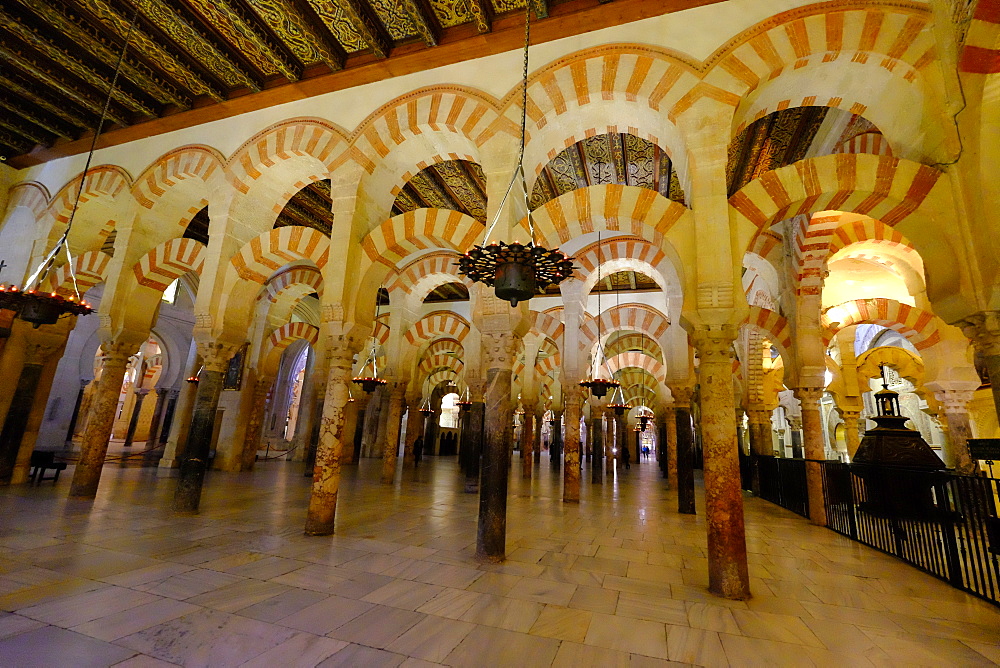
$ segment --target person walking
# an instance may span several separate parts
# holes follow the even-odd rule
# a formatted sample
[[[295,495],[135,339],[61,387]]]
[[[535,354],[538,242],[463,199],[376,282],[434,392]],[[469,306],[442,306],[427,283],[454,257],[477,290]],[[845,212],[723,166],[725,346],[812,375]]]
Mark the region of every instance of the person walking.
[[[630,452],[628,446],[622,448],[622,459],[625,469],[630,469]]]

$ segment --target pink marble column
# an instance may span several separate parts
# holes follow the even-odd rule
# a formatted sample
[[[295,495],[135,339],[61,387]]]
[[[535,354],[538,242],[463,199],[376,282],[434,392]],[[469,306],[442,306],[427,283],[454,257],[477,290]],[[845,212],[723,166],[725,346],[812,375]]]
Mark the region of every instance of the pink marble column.
[[[139,343],[134,340],[121,340],[111,343],[102,345],[103,356],[101,364],[101,375],[93,397],[86,431],[82,438],[80,459],[75,469],[69,492],[70,498],[91,499],[96,497],[109,440],[113,426],[120,392],[129,358],[136,352]]]
[[[794,390],[794,394],[800,400],[804,451],[806,463],[807,485],[810,521],[817,526],[826,526],[826,514],[822,475],[822,464],[826,459],[819,402],[824,391],[822,387],[799,387]]]
[[[701,428],[704,458],[704,474],[708,547],[709,590],[726,599],[745,600],[750,596],[743,504],[738,453],[735,444],[736,431],[732,373],[733,343],[737,332],[734,326],[695,329],[693,339],[700,361]]]
[[[335,530],[335,519],[341,467],[341,457],[345,447],[344,418],[349,396],[349,386],[354,354],[357,348],[357,342],[346,336],[331,336],[328,347],[329,365],[321,422],[319,442],[314,470],[313,481],[305,528],[306,535],[332,535]]]
[[[568,383],[563,385],[565,435],[563,441],[564,460],[563,475],[563,501],[567,503],[579,503],[580,495],[580,421],[583,402],[583,390],[575,383]],[[554,429],[558,430],[561,426],[556,424]]]
[[[936,397],[943,407],[948,429],[948,441],[956,472],[963,475],[973,475],[977,469],[977,464],[971,457],[967,442],[971,435],[971,427],[967,405],[973,399],[973,391],[967,390],[946,390],[935,392]]]
[[[261,376],[255,382],[252,404],[240,458],[240,471],[249,471],[253,469],[259,447],[268,397],[273,379]]]
[[[663,410],[666,432],[667,472],[668,489],[676,490],[678,485],[677,448],[677,436],[676,409],[672,407]]]
[[[521,448],[522,470],[522,477],[530,479],[532,476],[534,457],[534,417],[536,406],[532,404],[525,404],[524,411],[520,444]]]
[[[398,448],[406,385],[406,381],[390,381],[389,386],[389,403],[383,454],[381,482],[386,485],[394,482],[398,458]]]
[[[404,468],[413,468],[414,464],[414,445],[417,439],[423,432],[423,427],[424,415],[419,411],[420,405],[420,399],[419,395],[413,395],[407,402],[407,421],[406,434],[404,446],[404,457],[403,462]]]

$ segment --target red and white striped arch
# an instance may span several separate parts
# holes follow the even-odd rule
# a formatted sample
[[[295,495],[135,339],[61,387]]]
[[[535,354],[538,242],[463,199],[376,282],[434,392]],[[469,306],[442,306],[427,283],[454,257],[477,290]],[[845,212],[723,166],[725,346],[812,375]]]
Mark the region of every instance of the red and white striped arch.
[[[305,260],[311,261],[321,271],[329,259],[330,239],[316,229],[298,226],[286,226],[270,230],[252,239],[231,259],[230,264],[240,278],[264,284],[273,273],[282,267],[294,261]]]
[[[614,374],[626,369],[638,369],[647,372],[656,380],[660,382],[665,382],[666,378],[666,371],[664,366],[654,358],[642,353],[636,352],[626,352],[608,358],[607,365],[610,372]]]
[[[151,250],[133,266],[133,273],[138,284],[162,292],[175,280],[189,272],[201,273],[207,254],[205,245],[192,239],[176,238],[167,241]]]
[[[213,176],[221,174],[224,169],[225,159],[218,151],[207,146],[194,145],[180,147],[161,156],[138,177],[132,187],[132,193],[138,204],[146,209],[153,209],[156,204],[169,190],[180,182],[187,179],[197,179],[207,183]]]
[[[436,209],[417,209],[388,219],[366,235],[361,243],[367,259],[363,272],[373,264],[380,263],[393,270],[407,257],[413,253],[442,248],[464,252],[481,239],[484,227],[481,223],[469,216],[457,211]]]
[[[778,313],[758,306],[751,306],[747,317],[742,324],[746,326],[751,326],[761,330],[778,350],[784,359],[792,344],[792,335],[791,328],[787,320]]]
[[[580,250],[574,256],[574,261],[577,266],[575,277],[583,280],[596,270],[598,264],[614,260],[626,259],[649,265],[655,268],[668,257],[661,247],[655,245],[644,239],[616,237],[610,240],[603,240],[599,246],[595,243]]]
[[[105,281],[108,274],[108,267],[112,257],[100,251],[89,251],[75,257],[73,265],[77,286],[81,295],[85,294],[89,289]],[[64,296],[73,294],[73,278],[70,273],[69,263],[65,263],[53,271],[47,284],[47,289]]]
[[[867,215],[891,226],[898,224],[918,209],[938,183],[942,172],[919,163],[882,156],[858,154],[837,154],[807,159],[762,175],[730,197],[729,202],[736,215],[753,225],[756,230],[764,230],[775,222],[799,215],[810,215],[815,211],[838,210]]]
[[[808,276],[824,276],[828,259],[845,248],[863,242],[894,249],[906,257],[911,257],[913,263],[919,264],[920,260],[916,251],[903,234],[875,219],[866,218],[845,221],[845,215],[839,212],[830,212],[823,215],[815,215],[810,218],[802,233],[796,240],[797,254],[800,266],[799,281]]]
[[[978,0],[962,49],[959,67],[964,72],[979,74],[993,74],[1000,73],[1000,4],[1000,0]]]
[[[294,285],[306,286],[322,296],[323,284],[322,274],[317,268],[306,266],[296,266],[280,273],[270,280],[258,297],[259,300],[264,299],[273,302],[286,290]]]
[[[533,331],[551,340],[557,347],[561,345],[562,338],[564,330],[564,324],[560,319],[547,312],[529,311],[532,323],[531,327]]]
[[[426,349],[422,353],[423,357],[452,353],[461,359],[464,354],[464,347],[459,341],[450,338],[436,339],[428,345]]]
[[[399,270],[399,273],[391,278],[386,287],[390,293],[401,291],[410,294],[416,291],[421,300],[434,289],[446,283],[459,282],[471,287],[471,282],[463,276],[457,273],[457,262],[460,254],[456,252],[439,251],[422,256]]]
[[[661,362],[663,361],[663,353],[660,344],[648,335],[643,333],[635,332],[630,332],[615,338],[612,342],[605,345],[605,352],[608,356],[612,356],[631,351],[636,352],[640,351],[644,354],[649,356]]]
[[[426,376],[440,369],[445,368],[453,370],[456,373],[462,373],[464,369],[464,363],[457,357],[445,354],[440,354],[425,357],[419,364],[418,369],[422,376]]]
[[[470,331],[470,325],[464,318],[450,311],[436,311],[427,314],[415,323],[404,335],[408,342],[415,345],[420,340],[430,340],[440,337],[450,338],[462,342]]]
[[[830,335],[850,326],[860,324],[874,324],[886,327],[902,334],[919,350],[924,350],[941,341],[940,327],[943,322],[930,312],[887,298],[874,298],[850,301],[824,309],[822,321],[828,330],[824,337],[825,343],[829,344]]]
[[[24,207],[31,210],[36,220],[42,216],[49,202],[50,196],[44,185],[36,182],[24,182],[13,186],[9,191],[5,219],[15,207]]]
[[[605,310],[599,317],[600,322],[598,327],[598,318],[588,319],[581,328],[581,341],[592,347],[597,341],[598,331],[605,334],[616,331],[634,331],[644,333],[657,340],[664,334],[670,325],[669,319],[655,308],[640,304],[625,304]]]
[[[685,207],[664,197],[655,191],[641,187],[610,184],[578,189],[555,198],[535,210],[533,217],[536,233],[541,242],[551,247],[560,245],[575,237],[598,231],[615,231],[646,239],[654,243],[662,243],[662,238],[680,218],[690,211]],[[523,227],[527,223],[525,219],[519,224]]]
[[[263,373],[270,375],[276,374],[281,355],[288,346],[300,339],[305,340],[312,345],[316,345],[319,339],[319,328],[304,322],[289,322],[274,330],[268,337],[262,351]]]

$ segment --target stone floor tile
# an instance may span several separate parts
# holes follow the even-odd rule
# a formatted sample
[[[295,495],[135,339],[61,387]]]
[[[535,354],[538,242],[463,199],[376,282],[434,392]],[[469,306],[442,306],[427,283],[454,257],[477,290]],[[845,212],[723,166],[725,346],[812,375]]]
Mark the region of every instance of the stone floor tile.
[[[52,668],[58,666],[71,666],[75,668],[101,668],[121,662],[136,654],[136,651],[54,626],[45,626],[0,640],[0,656],[3,664],[20,668]]]
[[[515,631],[527,632],[534,623],[543,608],[542,604],[535,602],[483,594],[461,617],[463,621]]]
[[[444,591],[444,587],[406,580],[395,580],[363,597],[361,600],[371,603],[388,605],[397,608],[408,610],[415,610]]]
[[[625,652],[630,652],[652,657],[665,659],[669,658],[665,625],[663,623],[595,613],[591,621],[584,643]]]
[[[741,631],[730,608],[716,605],[706,602],[686,602],[687,624],[693,628],[739,635]]]
[[[314,666],[345,648],[349,643],[339,640],[322,636],[299,632],[287,640],[275,646],[243,664],[241,668],[273,668],[277,666]]]
[[[569,603],[576,589],[576,585],[567,583],[560,583],[547,580],[531,578],[524,578],[509,591],[507,596],[524,600],[535,601],[541,603],[565,606]]]
[[[483,595],[476,592],[446,588],[446,589],[416,609],[418,612],[453,619],[460,619]]]
[[[177,664],[172,663],[147,655],[139,654],[118,663],[113,664],[113,668],[174,668]]]
[[[239,615],[265,622],[276,622],[289,616],[328,597],[322,592],[293,588],[249,606],[235,611]]]
[[[668,658],[672,661],[709,667],[730,665],[717,632],[683,626],[668,625],[666,629],[667,635]]]
[[[586,637],[593,613],[586,611],[552,605],[546,605],[528,632],[534,635],[581,643]]]
[[[96,618],[91,621],[72,627],[73,631],[109,642],[199,610],[198,606],[168,598],[162,598],[151,602],[124,610],[124,611]]]
[[[406,657],[382,650],[360,645],[351,644],[317,665],[323,668],[356,668],[360,667],[369,668],[394,668],[401,665],[405,661]]]
[[[517,666],[527,668],[546,668],[551,665],[560,645],[560,641],[548,638],[544,638],[493,627],[477,626],[465,638],[442,662],[447,665],[459,668],[479,668],[485,665],[498,666]]]
[[[568,607],[606,614],[614,614],[616,610],[620,593],[616,590],[609,590],[598,587],[578,586],[569,602]]]
[[[552,668],[629,668],[633,665],[629,654],[625,652],[573,642],[563,641],[552,664]]]
[[[328,636],[349,642],[382,649],[427,616],[422,613],[393,607],[377,605],[364,613],[328,632]]]
[[[47,625],[45,623],[16,614],[12,613],[0,612],[0,639],[16,635],[39,628]]]
[[[161,599],[151,594],[114,586],[105,586],[100,589],[51,601],[19,610],[19,614],[50,624],[67,628]]]
[[[387,650],[411,657],[415,657],[428,661],[438,663],[442,662],[454,649],[476,626],[470,623],[428,615],[385,647]]]
[[[277,621],[280,625],[319,635],[325,635],[331,631],[373,608],[372,604],[336,596],[330,596]]]

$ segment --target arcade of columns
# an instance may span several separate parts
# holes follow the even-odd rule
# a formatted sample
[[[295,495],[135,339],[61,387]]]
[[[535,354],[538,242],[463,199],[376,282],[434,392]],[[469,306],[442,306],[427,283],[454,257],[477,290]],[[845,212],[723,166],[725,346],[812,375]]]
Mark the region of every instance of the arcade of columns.
[[[353,463],[355,434],[361,432],[360,455],[383,457],[382,480],[392,484],[400,466],[413,466],[417,436],[433,441],[439,400],[453,385],[470,399],[460,449],[467,490],[480,492],[479,557],[502,561],[514,412],[521,413],[522,474],[531,476],[543,428],[563,477],[563,501],[578,503],[581,485],[603,482],[612,442],[637,451],[631,432],[640,404],[651,410],[667,486],[678,488],[680,512],[695,511],[690,452],[699,440],[703,454],[711,591],[731,599],[749,597],[737,437],[743,426],[752,453],[774,454],[776,431],[800,425],[814,523],[825,524],[818,461],[853,453],[864,425],[864,398],[883,363],[911,385],[923,410],[938,419],[947,463],[965,474],[975,469],[964,439],[995,434],[996,413],[985,409],[973,358],[992,376],[1000,375],[997,227],[1000,184],[987,176],[1000,151],[996,75],[980,71],[972,50],[997,46],[998,9],[983,0],[967,32],[960,36],[943,4],[834,2],[782,4],[795,8],[736,29],[706,48],[703,33],[664,44],[655,20],[548,45],[529,78],[526,171],[530,182],[565,148],[603,133],[629,134],[654,144],[670,157],[685,196],[683,203],[621,180],[573,189],[535,208],[537,241],[575,256],[577,272],[554,293],[511,308],[480,286],[471,286],[468,303],[425,303],[434,288],[465,280],[455,273],[455,257],[483,239],[484,223],[457,210],[423,208],[392,216],[392,205],[404,185],[427,166],[455,159],[479,164],[487,180],[487,219],[491,221],[516,164],[520,93],[446,84],[416,87],[375,108],[350,131],[338,123],[337,104],[365,104],[367,87],[285,105],[290,114],[224,151],[196,128],[103,151],[87,176],[71,242],[80,289],[102,288],[90,355],[100,346],[98,378],[87,391],[85,430],[69,494],[94,499],[130,358],[156,332],[162,293],[178,278],[194,296],[193,354],[163,361],[200,381],[184,385],[176,402],[161,468],[178,468],[174,510],[196,512],[212,448],[215,468],[238,472],[252,469],[284,354],[312,346],[299,417],[301,433],[318,435],[306,534],[334,533],[341,466]],[[63,348],[75,333],[69,320],[35,330],[8,318],[9,335],[0,341],[0,377],[19,380],[0,386],[0,474],[7,483],[24,482]],[[78,159],[3,175],[9,185],[0,239],[23,255],[14,271],[28,272],[60,236],[81,181]],[[726,191],[731,142],[755,121],[798,107],[819,107],[868,124],[867,141],[818,137],[804,158],[759,172],[732,194]],[[273,225],[293,194],[318,179],[331,183],[333,225],[329,236],[309,227]],[[599,339],[607,343],[607,370],[619,374],[633,411],[619,421],[577,386],[593,366]],[[599,314],[593,293],[599,275],[631,271],[654,280],[658,291],[622,294]],[[369,397],[352,385],[374,336],[385,387]],[[527,239],[524,210],[502,216],[492,239]],[[894,330],[898,343],[865,348],[856,342],[871,325]],[[193,216],[208,206],[208,245],[182,236]],[[243,372],[239,389],[222,390],[235,354]],[[473,81],[476,63],[445,68],[446,74]],[[73,280],[62,266],[47,288],[66,291]],[[721,4],[700,15],[732,26]],[[226,138],[256,124],[223,121]],[[376,295],[383,286],[389,299],[376,322]],[[138,166],[135,158],[156,148],[161,157]],[[590,458],[590,481],[581,480],[580,457]],[[514,64],[519,54],[505,54],[490,66]]]

